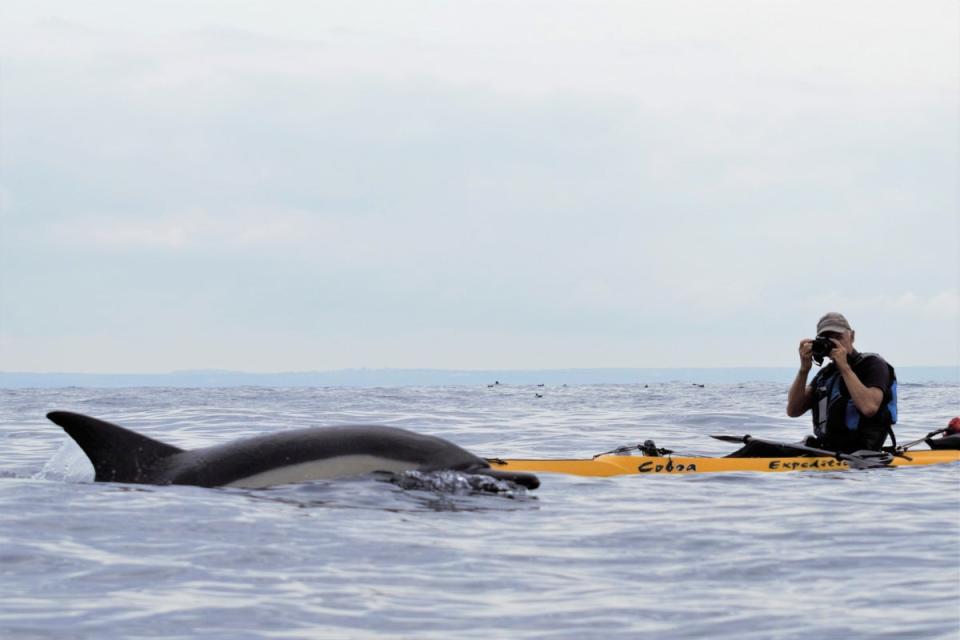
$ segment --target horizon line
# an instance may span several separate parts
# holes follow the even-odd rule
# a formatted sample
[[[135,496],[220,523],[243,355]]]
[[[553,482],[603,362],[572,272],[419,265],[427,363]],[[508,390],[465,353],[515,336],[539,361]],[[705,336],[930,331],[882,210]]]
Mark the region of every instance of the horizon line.
[[[321,369],[256,370],[217,368],[178,369],[161,371],[99,371],[53,370],[33,371],[20,369],[0,370],[0,375],[90,375],[123,376],[127,375],[152,376],[206,374],[279,375],[320,374],[348,372],[426,372],[449,373],[487,373],[492,372],[515,373],[556,372],[640,371],[739,370],[796,370],[797,366],[771,365],[691,365],[689,366],[616,366],[552,367],[540,368],[534,367],[470,368],[422,367],[374,367],[362,366]],[[895,367],[897,369],[956,369],[960,372],[960,364],[912,364]]]

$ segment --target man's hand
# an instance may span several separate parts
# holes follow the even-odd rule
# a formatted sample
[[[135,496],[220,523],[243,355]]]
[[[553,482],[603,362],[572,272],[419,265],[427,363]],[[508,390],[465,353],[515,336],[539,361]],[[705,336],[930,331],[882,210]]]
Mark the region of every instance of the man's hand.
[[[801,363],[800,367],[802,371],[809,371],[812,367],[812,349],[813,339],[805,339],[800,342],[799,349],[799,354]]]
[[[844,345],[836,339],[831,338],[831,339],[835,346],[828,355],[833,361],[841,372],[850,370],[850,366],[848,360],[848,355],[849,353]]]

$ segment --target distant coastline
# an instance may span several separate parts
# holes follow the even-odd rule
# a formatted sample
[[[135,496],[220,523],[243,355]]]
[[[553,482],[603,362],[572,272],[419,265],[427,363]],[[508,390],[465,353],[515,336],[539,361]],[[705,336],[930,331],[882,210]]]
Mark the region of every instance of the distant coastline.
[[[214,370],[180,371],[153,374],[59,373],[0,372],[0,388],[52,388],[75,387],[104,388],[135,387],[178,387],[201,388],[250,386],[269,387],[393,387],[416,386],[475,386],[492,384],[497,381],[505,385],[532,385],[643,384],[673,382],[725,384],[745,382],[775,382],[787,384],[793,379],[797,369],[788,367],[746,367],[742,368],[585,368],[530,370],[368,369],[364,368],[323,371],[260,373]],[[943,383],[960,384],[960,367],[952,366],[898,368],[898,378],[902,384]]]

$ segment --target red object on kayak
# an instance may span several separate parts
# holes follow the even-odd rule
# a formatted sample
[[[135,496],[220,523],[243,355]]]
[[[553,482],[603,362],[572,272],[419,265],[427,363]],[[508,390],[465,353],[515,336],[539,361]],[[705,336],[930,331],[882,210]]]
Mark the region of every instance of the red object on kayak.
[[[956,434],[960,433],[960,417],[954,417],[949,423],[947,429],[947,433]]]

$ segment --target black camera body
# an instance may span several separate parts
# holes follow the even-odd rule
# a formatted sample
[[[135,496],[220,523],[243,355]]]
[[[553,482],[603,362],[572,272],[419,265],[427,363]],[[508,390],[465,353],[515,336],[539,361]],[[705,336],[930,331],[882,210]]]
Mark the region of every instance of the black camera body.
[[[812,343],[812,353],[814,361],[819,365],[822,365],[823,361],[836,346],[832,339],[821,335],[815,338]]]

